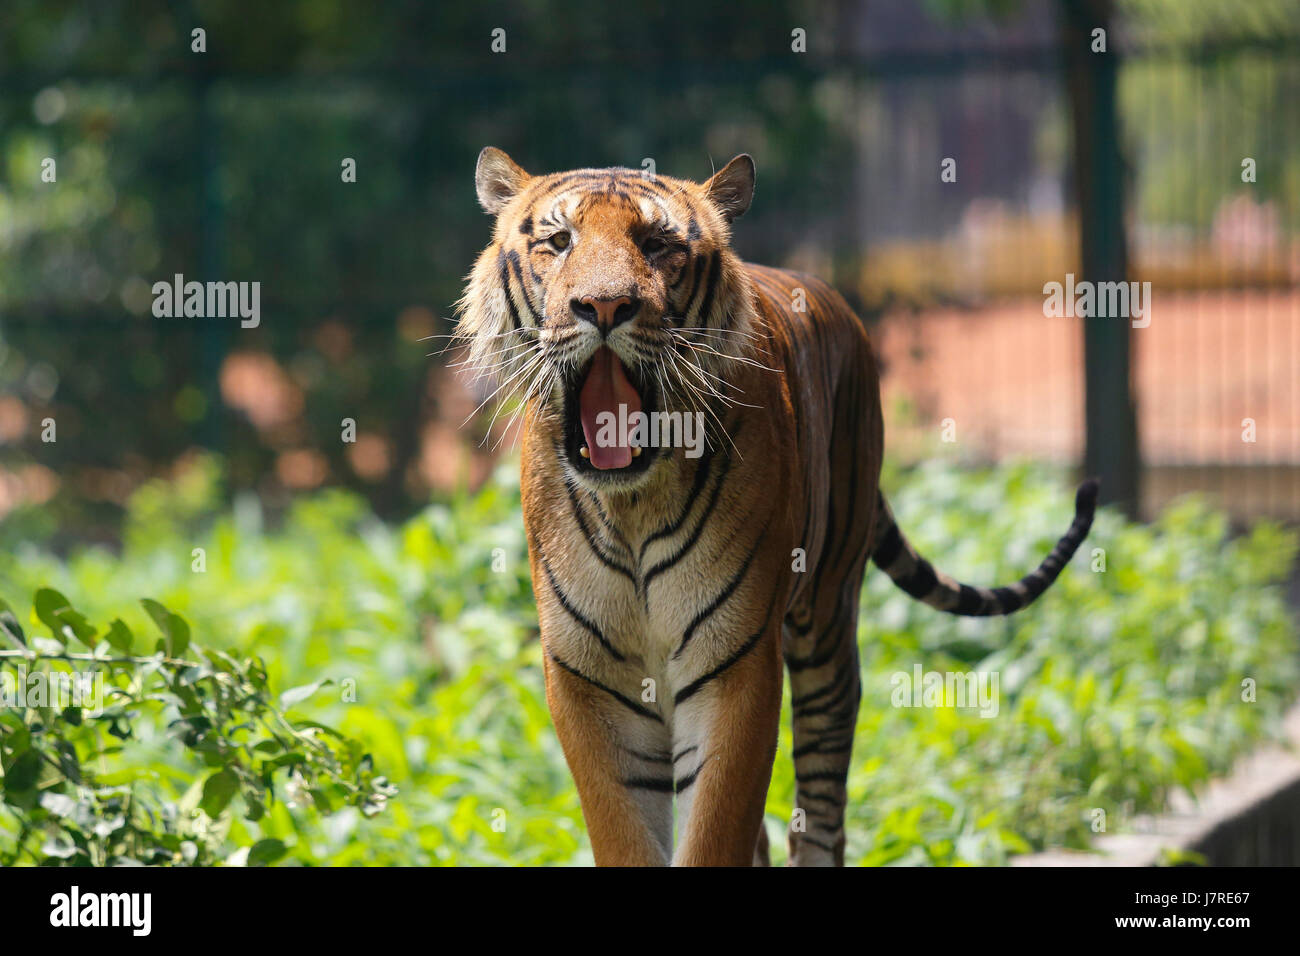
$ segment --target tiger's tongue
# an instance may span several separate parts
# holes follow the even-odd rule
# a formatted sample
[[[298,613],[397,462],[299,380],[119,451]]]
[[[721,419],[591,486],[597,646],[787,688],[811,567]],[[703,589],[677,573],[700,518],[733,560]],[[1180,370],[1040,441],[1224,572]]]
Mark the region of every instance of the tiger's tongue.
[[[642,411],[641,398],[627,376],[622,363],[614,352],[603,345],[596,352],[579,396],[581,424],[590,455],[590,464],[599,469],[625,468],[632,460],[631,445],[617,445],[619,420],[629,420],[632,413]],[[603,428],[606,438],[612,438],[611,444],[603,446],[596,440],[602,431],[602,423],[597,420],[603,411],[613,415],[614,428]],[[620,404],[626,407],[623,416],[619,411]]]

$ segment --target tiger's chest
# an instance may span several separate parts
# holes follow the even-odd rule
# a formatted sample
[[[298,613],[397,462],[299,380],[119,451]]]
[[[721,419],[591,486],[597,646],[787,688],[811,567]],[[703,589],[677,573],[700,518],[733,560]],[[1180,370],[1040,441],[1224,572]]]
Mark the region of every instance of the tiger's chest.
[[[755,493],[785,483],[777,469],[789,463],[738,450],[717,451],[639,495],[610,498],[565,481],[562,474],[525,474],[525,516],[543,643],[548,653],[622,695],[656,707],[665,718],[671,714],[673,700],[736,653],[766,622],[783,617],[789,595],[788,556],[790,552],[786,502],[779,494]]]
[[[734,533],[723,506],[724,487],[711,488],[702,480],[698,489],[620,509],[590,494],[565,487],[565,499],[545,511],[545,520],[528,530],[541,574],[543,588],[554,592],[562,609],[573,611],[572,621],[612,656],[659,663],[691,643],[693,621],[715,596],[718,571],[733,559]]]

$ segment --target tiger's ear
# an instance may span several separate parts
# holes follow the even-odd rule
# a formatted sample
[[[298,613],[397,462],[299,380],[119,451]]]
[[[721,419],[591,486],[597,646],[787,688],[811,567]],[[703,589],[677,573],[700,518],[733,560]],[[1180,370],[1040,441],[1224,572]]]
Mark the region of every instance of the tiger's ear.
[[[521,191],[530,179],[529,174],[519,166],[502,150],[489,146],[481,151],[476,164],[475,179],[478,200],[486,212],[495,215],[516,195]]]
[[[752,200],[755,183],[755,164],[750,154],[741,154],[735,157],[705,183],[705,190],[709,199],[717,205],[729,222],[742,216],[748,209]]]

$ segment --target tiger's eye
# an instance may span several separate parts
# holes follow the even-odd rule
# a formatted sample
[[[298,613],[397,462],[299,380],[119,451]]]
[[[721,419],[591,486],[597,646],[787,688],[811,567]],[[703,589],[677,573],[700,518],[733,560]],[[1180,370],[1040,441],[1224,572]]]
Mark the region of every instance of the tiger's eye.
[[[562,250],[568,247],[572,238],[568,232],[562,231],[552,235],[550,240],[553,246],[557,249]]]

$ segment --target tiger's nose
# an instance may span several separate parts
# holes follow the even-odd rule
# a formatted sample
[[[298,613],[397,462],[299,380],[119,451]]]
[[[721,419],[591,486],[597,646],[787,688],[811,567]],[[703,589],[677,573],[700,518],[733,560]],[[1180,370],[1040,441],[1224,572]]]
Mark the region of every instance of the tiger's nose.
[[[576,318],[594,324],[605,335],[621,324],[633,318],[639,309],[640,300],[626,295],[615,298],[597,298],[590,296],[585,296],[580,299],[571,300],[571,309]]]

